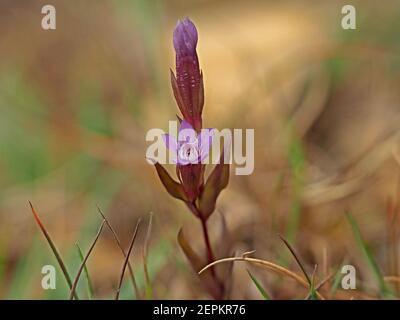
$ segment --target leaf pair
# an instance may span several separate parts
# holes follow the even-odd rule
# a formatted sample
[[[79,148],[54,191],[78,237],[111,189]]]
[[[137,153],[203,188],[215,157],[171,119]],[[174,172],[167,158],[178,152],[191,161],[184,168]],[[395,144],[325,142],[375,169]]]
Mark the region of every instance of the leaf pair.
[[[207,220],[210,215],[214,212],[216,204],[217,199],[222,190],[227,187],[229,180],[229,164],[224,164],[224,152],[222,152],[221,157],[219,162],[209,176],[202,192],[199,199],[199,209],[202,214],[204,219]]]
[[[202,215],[203,219],[207,220],[214,211],[216,206],[217,199],[222,190],[227,187],[229,180],[229,164],[223,163],[224,157],[224,152],[222,152],[220,162],[215,167],[208,178],[206,183],[198,200],[198,208]],[[183,201],[187,203],[189,199],[185,193],[183,185],[172,178],[164,167],[157,163],[154,164],[158,175],[162,183],[170,195],[175,198]]]

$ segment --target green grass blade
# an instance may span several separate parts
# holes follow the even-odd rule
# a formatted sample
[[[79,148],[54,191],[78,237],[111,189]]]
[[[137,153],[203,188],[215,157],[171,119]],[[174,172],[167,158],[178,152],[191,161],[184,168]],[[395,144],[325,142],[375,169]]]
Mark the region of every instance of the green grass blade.
[[[336,293],[338,289],[341,282],[342,277],[341,268],[339,267],[334,276],[334,280],[330,291],[331,296],[334,296]],[[348,264],[345,262],[341,264],[343,265]]]
[[[80,277],[80,276],[87,261],[99,238],[105,224],[105,223],[104,219],[94,239],[79,268],[72,285],[70,292],[69,299],[71,300],[73,299],[75,295],[75,291],[79,281]]]
[[[351,226],[354,236],[358,246],[362,252],[376,280],[380,289],[381,296],[387,297],[391,296],[390,290],[387,287],[385,283],[384,278],[369,248],[362,237],[361,232],[357,223],[353,216],[349,213],[346,213],[347,220]]]
[[[88,296],[91,301],[93,298],[93,288],[90,276],[89,275],[89,274],[86,263],[84,263],[84,272],[87,280],[87,284]],[[77,242],[76,245],[80,259],[82,264],[84,260],[84,256],[80,247]]]
[[[317,265],[315,265],[313,273],[311,279],[310,285],[310,289],[309,293],[307,297],[307,300],[319,300],[316,293],[315,283],[315,279],[317,270]]]
[[[265,290],[255,277],[251,274],[249,270],[247,270],[247,272],[258,290],[265,300],[271,300],[269,296]]]

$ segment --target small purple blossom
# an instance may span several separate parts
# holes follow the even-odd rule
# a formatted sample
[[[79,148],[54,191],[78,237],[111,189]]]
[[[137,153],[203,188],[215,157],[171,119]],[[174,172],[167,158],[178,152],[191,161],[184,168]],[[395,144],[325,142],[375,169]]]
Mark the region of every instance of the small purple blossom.
[[[164,134],[163,137],[164,142],[167,148],[172,151],[175,156],[171,161],[175,164],[183,166],[190,164],[198,164],[203,162],[208,157],[214,134],[214,129],[209,128],[201,130],[199,135],[186,120],[183,119],[178,130],[178,139],[168,134]]]

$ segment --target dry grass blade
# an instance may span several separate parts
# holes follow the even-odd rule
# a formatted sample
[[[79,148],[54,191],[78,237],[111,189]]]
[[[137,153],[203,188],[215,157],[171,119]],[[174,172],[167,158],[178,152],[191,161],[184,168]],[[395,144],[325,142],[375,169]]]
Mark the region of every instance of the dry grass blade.
[[[332,273],[330,274],[323,279],[320,283],[315,286],[315,289],[318,290],[334,277],[335,273]]]
[[[400,283],[400,277],[396,276],[385,276],[384,279],[384,281],[389,282],[391,282]]]
[[[254,258],[248,258],[243,256],[241,257],[233,257],[217,260],[207,265],[197,273],[200,274],[206,270],[218,264],[223,263],[239,261],[242,261],[262,266],[267,269],[281,275],[285,276],[294,280],[309,290],[309,284],[301,277],[295,273],[281,266],[268,261],[263,260]],[[326,300],[319,292],[315,292],[319,299]]]
[[[127,255],[125,251],[116,232],[109,222],[108,220],[98,205],[97,208],[100,214],[105,221],[107,226],[111,232],[117,245],[121,251],[125,259]],[[137,299],[141,299],[141,294],[137,284],[136,279],[134,275],[133,269],[128,259],[128,269],[133,286],[135,293]]]
[[[143,262],[143,266],[146,284],[146,295],[148,299],[152,299],[152,290],[148,269],[147,262],[148,250],[150,239],[152,227],[153,212],[150,212],[149,217],[149,221],[146,236],[145,241],[143,245],[142,256]]]
[[[137,223],[131,240],[128,251],[126,255],[121,273],[118,286],[116,293],[115,300],[118,300],[125,272],[133,246],[136,239],[137,234],[140,223],[140,218]]]
[[[283,236],[279,235],[280,238],[285,244],[291,253],[294,257],[297,263],[301,269],[306,278],[309,285],[311,285],[312,282],[298,256],[295,251],[288,242]]]
[[[41,230],[45,237],[62,271],[68,285],[71,290],[72,287],[72,283],[71,278],[63,261],[55,245],[40,219],[39,216],[33,206],[31,202],[29,200],[29,203],[32,213],[37,224]],[[77,301],[79,299],[76,293],[74,296]]]
[[[99,238],[105,223],[105,220],[103,220],[99,229],[89,249],[80,266],[78,270],[78,272],[74,280],[70,293],[69,299],[72,300],[74,296],[76,288],[77,285],[81,274],[92,251],[96,244],[98,239]]]

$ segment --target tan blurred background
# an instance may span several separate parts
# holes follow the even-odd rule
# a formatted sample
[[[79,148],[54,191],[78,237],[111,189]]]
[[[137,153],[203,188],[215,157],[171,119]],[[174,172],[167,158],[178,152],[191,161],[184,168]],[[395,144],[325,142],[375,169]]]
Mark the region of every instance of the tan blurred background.
[[[176,235],[182,224],[197,250],[202,250],[202,241],[197,222],[182,204],[168,196],[145,157],[145,132],[151,128],[166,128],[177,112],[169,82],[169,68],[174,68],[172,32],[177,20],[187,16],[194,21],[199,31],[198,53],[205,80],[205,123],[208,128],[255,128],[255,172],[249,176],[231,176],[230,184],[219,199],[218,210],[209,223],[213,245],[219,248],[228,242],[221,233],[221,212],[225,218],[232,236],[229,243],[232,254],[256,249],[255,256],[280,263],[297,272],[297,267],[276,234],[285,234],[301,255],[310,271],[316,263],[320,280],[346,261],[357,266],[359,294],[353,293],[356,298],[376,297],[377,285],[345,218],[346,210],[354,215],[384,275],[397,275],[397,247],[389,236],[398,223],[388,223],[387,207],[397,200],[400,157],[399,137],[400,69],[400,3],[396,1],[351,1],[357,11],[357,30],[342,30],[341,23],[343,1],[156,1],[136,0],[30,1],[0,0],[0,298],[67,298],[67,289],[59,273],[57,291],[43,291],[40,286],[42,265],[56,263],[29,210],[28,200],[32,201],[74,275],[80,262],[74,246],[77,241],[86,251],[101,221],[95,205],[102,207],[127,247],[137,218],[147,221],[149,211],[155,214],[149,252],[149,265],[154,299],[207,298],[177,244]],[[109,232],[105,230],[88,263],[97,299],[113,297],[123,259]],[[302,298],[307,292],[289,280],[239,263],[232,270],[230,298],[257,299],[261,296],[245,272],[249,267],[273,298]],[[145,230],[145,222],[134,248],[132,260],[140,287],[144,286],[141,253]],[[41,7],[51,3],[57,10],[57,30],[45,31],[41,28]],[[133,298],[131,287],[126,283],[121,298]],[[83,279],[79,291],[85,292]]]

